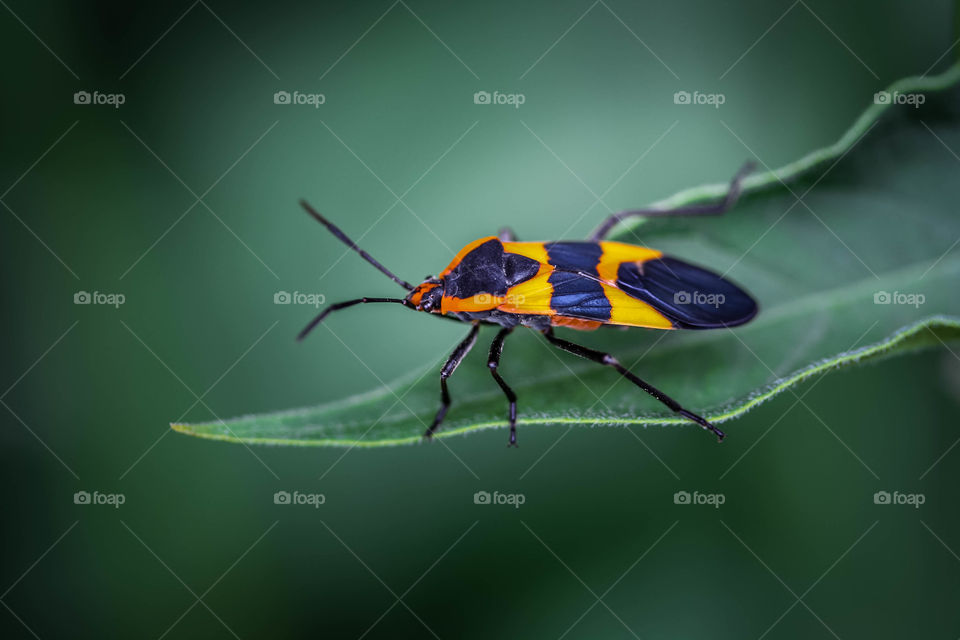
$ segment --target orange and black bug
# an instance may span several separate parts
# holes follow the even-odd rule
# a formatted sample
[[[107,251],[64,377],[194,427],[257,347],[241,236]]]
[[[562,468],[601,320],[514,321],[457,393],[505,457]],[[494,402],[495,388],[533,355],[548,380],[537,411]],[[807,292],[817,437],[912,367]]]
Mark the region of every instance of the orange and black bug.
[[[715,273],[648,248],[603,240],[622,219],[638,216],[672,216],[719,215],[731,208],[738,198],[743,178],[753,168],[749,162],[734,176],[725,199],[717,203],[693,205],[667,210],[630,210],[611,215],[583,242],[517,242],[509,230],[469,243],[440,274],[414,286],[394,275],[305,202],[300,204],[331,233],[410,293],[404,298],[360,298],[331,305],[310,322],[298,336],[301,340],[331,312],[363,303],[393,303],[470,324],[470,332],[449,357],[441,371],[441,406],[424,437],[432,436],[443,420],[451,403],[446,381],[475,344],[480,325],[496,325],[501,327],[491,344],[488,361],[491,374],[509,400],[510,445],[516,446],[516,395],[497,371],[505,338],[519,325],[539,331],[548,341],[564,351],[611,367],[666,406],[723,439],[724,433],[700,416],[682,407],[679,403],[631,373],[612,356],[554,336],[554,326],[586,331],[605,326],[640,327],[658,329],[708,329],[741,326],[757,314],[757,304],[743,289]]]

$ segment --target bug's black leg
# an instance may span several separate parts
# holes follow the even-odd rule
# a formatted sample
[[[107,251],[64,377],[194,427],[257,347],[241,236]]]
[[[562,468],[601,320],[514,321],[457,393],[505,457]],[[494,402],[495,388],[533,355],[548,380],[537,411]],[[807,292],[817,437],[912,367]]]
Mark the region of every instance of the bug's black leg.
[[[464,340],[460,342],[451,354],[441,370],[441,406],[429,428],[425,432],[424,437],[431,438],[443,420],[451,403],[447,385],[447,380],[453,373],[474,345],[480,327],[475,323]]]
[[[498,239],[502,242],[515,242],[517,239],[515,233],[508,227],[504,227],[499,230],[498,235]]]
[[[674,400],[665,394],[634,375],[609,354],[598,351],[558,338],[553,335],[552,328],[543,332],[547,340],[561,349],[578,356],[605,365],[613,367],[622,375],[675,412],[698,424],[705,429],[711,431],[718,437],[718,441],[722,441],[725,436],[723,432],[702,417],[687,410]]]
[[[593,231],[587,240],[594,242],[598,242],[604,239],[615,226],[624,219],[635,217],[664,217],[710,215],[721,215],[733,207],[737,201],[741,192],[743,179],[756,168],[754,162],[746,162],[732,179],[727,193],[723,200],[715,203],[690,205],[669,209],[651,209],[629,210],[612,214]]]
[[[505,382],[499,374],[497,370],[502,352],[503,344],[506,337],[513,331],[513,327],[506,327],[500,330],[491,344],[488,359],[488,366],[493,377],[505,394],[509,402],[510,437],[508,446],[512,446],[517,447],[516,422],[516,402],[517,398],[514,392]]]

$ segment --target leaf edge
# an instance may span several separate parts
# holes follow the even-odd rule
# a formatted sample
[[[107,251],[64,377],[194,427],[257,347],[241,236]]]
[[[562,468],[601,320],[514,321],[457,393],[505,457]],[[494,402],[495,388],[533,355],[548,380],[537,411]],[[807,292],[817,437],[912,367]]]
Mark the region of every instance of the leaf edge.
[[[960,317],[946,316],[934,316],[902,327],[882,340],[860,348],[818,361],[770,384],[761,391],[748,396],[746,400],[719,413],[706,416],[713,423],[723,423],[734,419],[814,376],[858,364],[918,350],[923,346],[902,346],[918,336],[925,330],[943,329],[956,330],[960,339]],[[306,447],[358,447],[365,448],[398,446],[415,444],[424,441],[421,436],[377,440],[311,439],[296,440],[285,438],[244,437],[196,431],[195,427],[213,424],[208,423],[171,423],[170,428],[176,432],[203,439],[242,444]],[[517,419],[517,426],[552,425],[601,426],[694,426],[684,418],[670,417],[640,417],[634,420],[622,418],[598,418],[588,419],[563,416],[539,416]],[[506,419],[464,425],[439,432],[435,437],[444,438],[510,426]],[[944,341],[934,334],[939,341]]]

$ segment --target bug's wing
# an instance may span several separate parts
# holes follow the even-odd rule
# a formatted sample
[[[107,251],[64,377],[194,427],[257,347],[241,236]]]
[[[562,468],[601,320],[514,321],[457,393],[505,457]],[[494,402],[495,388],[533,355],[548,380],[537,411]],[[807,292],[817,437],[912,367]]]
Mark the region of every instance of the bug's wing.
[[[508,252],[526,256],[541,263],[536,275],[509,288],[507,298],[497,309],[513,313],[550,316],[553,324],[582,328],[605,324],[663,329],[704,329],[736,326],[750,320],[757,313],[757,305],[750,296],[736,285],[712,272],[668,256],[649,248],[615,242],[504,243]]]
[[[663,256],[639,262],[628,261],[620,263],[617,269],[615,287],[630,297],[650,305],[670,320],[676,328],[691,329],[707,329],[738,326],[750,321],[757,314],[757,304],[749,294],[735,284],[713,272],[669,256]]]
[[[672,321],[648,303],[624,293],[614,285],[601,281],[597,276],[579,271],[567,271],[544,263],[536,276],[509,289],[507,297],[497,308],[502,311],[523,315],[537,315],[548,316],[554,326],[565,326],[584,330],[593,329],[602,324],[611,324],[662,329],[676,328]]]

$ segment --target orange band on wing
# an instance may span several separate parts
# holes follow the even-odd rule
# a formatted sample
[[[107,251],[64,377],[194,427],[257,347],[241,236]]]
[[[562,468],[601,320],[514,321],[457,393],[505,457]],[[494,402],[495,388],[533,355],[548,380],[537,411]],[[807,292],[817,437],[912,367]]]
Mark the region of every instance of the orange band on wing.
[[[505,252],[521,255],[534,260],[543,264],[548,263],[548,253],[543,242],[504,242],[503,245]]]
[[[619,268],[622,263],[636,263],[641,270],[643,262],[662,257],[662,252],[644,247],[615,242],[601,242],[603,252],[597,266],[597,273],[602,281],[605,294],[611,306],[610,324],[661,329],[674,329],[672,322],[650,305],[621,291],[617,286]]]
[[[551,306],[553,287],[548,279],[553,272],[553,267],[545,263],[541,263],[537,274],[533,277],[508,289],[506,298],[497,308],[503,312],[531,315],[545,315],[552,316],[557,313]]]
[[[661,329],[675,329],[672,322],[652,306],[625,293],[616,287],[603,284],[604,292],[611,306],[611,315],[608,324]]]
[[[596,269],[601,280],[615,287],[618,279],[617,273],[621,264],[625,262],[641,263],[653,259],[662,257],[662,252],[644,247],[615,242],[601,242],[602,254]]]

